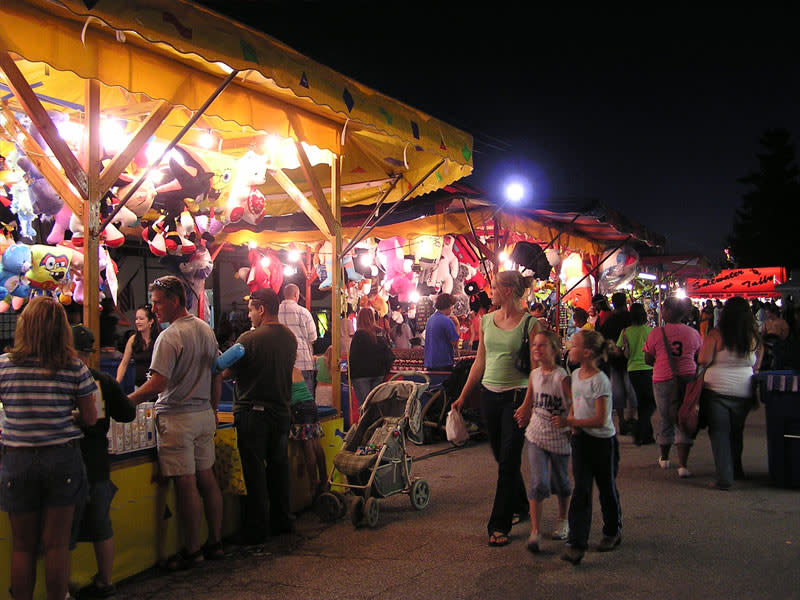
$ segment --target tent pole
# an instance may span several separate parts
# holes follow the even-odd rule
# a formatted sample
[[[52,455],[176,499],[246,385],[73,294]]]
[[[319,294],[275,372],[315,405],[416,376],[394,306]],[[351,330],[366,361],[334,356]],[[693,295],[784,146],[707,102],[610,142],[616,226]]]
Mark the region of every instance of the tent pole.
[[[378,226],[381,221],[390,214],[435,172],[443,165],[446,159],[442,159],[414,185],[396,202],[382,215],[359,237],[354,237],[351,241],[348,247],[352,248]]]
[[[82,218],[85,235],[83,277],[85,295],[83,305],[83,324],[92,331],[98,343],[95,351],[91,354],[89,362],[94,369],[99,368],[100,347],[99,294],[99,237],[102,230],[99,226],[100,220],[100,201],[104,192],[100,187],[101,158],[100,147],[100,91],[98,81],[90,79],[86,81],[86,112],[88,128],[87,198],[83,206]]]
[[[622,241],[619,245],[614,248],[604,257],[586,274],[567,291],[564,295],[565,297],[587,278],[595,272],[596,272],[600,265],[608,259],[614,252],[618,250],[623,246],[631,239],[632,235],[629,235],[626,239]]]
[[[473,236],[476,242],[476,246],[479,252],[480,262],[483,269],[484,273],[488,278],[489,275],[488,270],[485,263],[485,258],[481,248],[477,243],[478,241],[478,237],[470,216],[467,210],[466,201],[462,196],[461,201],[463,209]]]
[[[359,239],[359,236],[363,230],[367,227],[368,223],[376,216],[385,200],[396,186],[402,176],[395,176],[393,179],[388,189],[384,193],[375,206],[371,213],[360,227],[353,239]],[[351,240],[343,250],[343,255],[351,251],[355,245]]]
[[[236,77],[240,71],[233,70],[214,92],[193,115],[180,131],[166,147],[160,157],[150,165],[148,167],[138,180],[131,185],[126,194],[120,201],[114,210],[103,222],[101,226],[101,232],[110,223],[144,182],[152,170],[158,166],[164,158],[178,143],[208,108]]]
[[[339,367],[341,352],[341,297],[342,271],[340,258],[342,247],[341,218],[341,157],[337,154],[332,164],[331,175],[331,209],[336,223],[332,242],[332,257],[331,318],[329,326],[331,332],[332,356],[332,367],[331,371],[332,385],[332,402],[337,414],[341,414],[342,403],[341,392],[341,373]]]

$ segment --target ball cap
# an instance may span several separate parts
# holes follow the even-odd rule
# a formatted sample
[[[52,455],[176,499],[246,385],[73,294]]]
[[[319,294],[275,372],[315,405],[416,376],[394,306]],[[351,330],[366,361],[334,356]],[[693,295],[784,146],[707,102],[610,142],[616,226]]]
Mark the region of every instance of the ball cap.
[[[95,339],[93,334],[89,329],[82,325],[74,325],[72,328],[73,340],[76,350],[83,352],[93,352]]]

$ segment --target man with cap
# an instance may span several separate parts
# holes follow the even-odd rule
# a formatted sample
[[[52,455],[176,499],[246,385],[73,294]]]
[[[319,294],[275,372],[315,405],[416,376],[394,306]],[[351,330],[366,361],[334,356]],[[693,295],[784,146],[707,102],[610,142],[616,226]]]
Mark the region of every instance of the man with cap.
[[[259,544],[265,542],[267,536],[290,532],[294,529],[289,503],[290,483],[288,452],[288,440],[291,413],[292,375],[299,343],[291,330],[279,322],[278,317],[280,303],[277,294],[272,289],[258,289],[251,294],[248,304],[248,312],[253,329],[242,334],[236,341],[246,348],[244,356],[223,373],[223,377],[234,377],[236,384],[234,417],[247,493],[243,500],[242,541],[247,544]]]
[[[222,496],[213,471],[215,456],[214,436],[217,423],[216,414],[221,392],[221,375],[212,373],[213,362],[219,354],[215,333],[204,321],[190,314],[186,308],[186,292],[181,280],[173,276],[163,276],[149,286],[153,311],[160,324],[171,323],[160,335],[155,342],[150,368],[151,378],[129,396],[135,405],[159,395],[155,405],[158,434],[158,457],[161,474],[174,480],[179,518],[184,532],[184,550],[167,561],[166,568],[175,570],[198,566],[206,559],[224,559],[221,538],[222,514]],[[204,547],[201,540],[201,514],[203,508],[208,526],[208,540]]]
[[[76,510],[71,541],[93,542],[98,571],[91,583],[80,591],[80,598],[109,597],[116,592],[111,580],[114,554],[113,532],[109,513],[111,502],[117,489],[110,478],[110,465],[107,436],[111,417],[118,422],[132,422],[136,415],[136,409],[130,402],[119,384],[111,375],[89,368],[98,385],[97,409],[98,419],[94,426],[82,427],[84,436],[80,441],[81,450],[87,473],[90,493],[88,502],[81,511]],[[94,350],[94,334],[82,325],[74,325],[72,329],[74,345],[80,359],[88,365],[89,356]]]

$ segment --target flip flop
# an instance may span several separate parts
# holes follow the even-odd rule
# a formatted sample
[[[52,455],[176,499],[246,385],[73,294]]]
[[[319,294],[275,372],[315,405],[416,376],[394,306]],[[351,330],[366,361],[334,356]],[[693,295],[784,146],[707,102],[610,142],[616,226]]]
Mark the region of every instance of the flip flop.
[[[520,523],[525,522],[530,520],[530,514],[527,512],[523,513],[516,513],[512,516],[512,520],[511,522],[512,526],[516,525]]]
[[[501,532],[493,532],[489,537],[488,545],[491,547],[500,547],[508,545],[510,543],[510,539],[508,535]]]

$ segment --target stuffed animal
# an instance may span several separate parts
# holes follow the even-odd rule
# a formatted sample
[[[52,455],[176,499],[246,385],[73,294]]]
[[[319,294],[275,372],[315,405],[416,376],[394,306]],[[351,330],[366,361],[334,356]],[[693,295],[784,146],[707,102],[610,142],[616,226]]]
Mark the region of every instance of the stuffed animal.
[[[583,308],[588,311],[591,306],[592,288],[592,284],[591,277],[587,277],[581,280],[587,272],[582,257],[577,253],[572,253],[562,261],[560,278],[569,292],[561,299],[566,303]],[[577,283],[579,285],[571,290]]]
[[[278,255],[274,251],[268,250],[262,252],[254,248],[248,252],[249,268],[243,268],[239,270],[238,277],[246,282],[248,288],[251,293],[258,289],[272,288],[278,294],[283,284],[283,266]]]
[[[600,267],[601,273],[599,279],[599,289],[602,294],[610,294],[631,281],[636,275],[638,271],[639,259],[638,253],[631,247],[627,246],[616,250],[604,261]]]
[[[24,171],[28,182],[28,189],[33,210],[37,215],[54,216],[60,211],[64,204],[61,198],[28,157],[23,155],[17,155],[15,159],[17,166]]]
[[[69,279],[69,270],[72,253],[62,247],[37,244],[30,247],[31,257],[31,267],[25,274],[32,288],[47,291],[53,291]]]
[[[17,311],[29,296],[30,288],[23,276],[31,267],[31,252],[30,247],[24,244],[12,244],[2,254],[2,270],[0,270],[0,298],[2,302],[0,306],[0,312],[5,312],[12,307]]]
[[[11,211],[15,214],[20,225],[20,235],[31,240],[35,240],[37,233],[33,226],[33,221],[36,217],[29,193],[29,187],[22,181],[14,184],[11,188],[12,201],[10,207]]]
[[[428,279],[428,285],[437,288],[444,293],[452,293],[454,281],[458,274],[458,259],[454,253],[453,248],[455,241],[454,237],[450,235],[446,235],[443,239],[441,254],[437,262]]]
[[[321,265],[324,265],[324,278],[320,277],[321,281],[319,288],[320,291],[326,291],[330,289],[332,285],[332,246],[330,242],[326,241],[319,248],[317,255]],[[353,251],[346,253],[342,260],[342,265],[349,281],[358,283],[364,279],[364,275],[355,269]],[[347,246],[348,240],[343,240],[343,246]]]
[[[264,218],[265,204],[265,198],[257,187],[265,183],[267,170],[267,161],[265,157],[259,155],[252,151],[248,151],[245,155],[240,158],[237,164],[235,177],[227,200],[226,217],[228,221],[234,223],[243,219],[251,225],[257,225]]]
[[[390,294],[396,296],[400,302],[409,302],[411,293],[415,290],[416,286],[415,274],[411,271],[413,261],[405,259],[403,249],[406,239],[396,236],[379,241],[377,252],[378,261],[384,270],[383,288]]]
[[[68,292],[62,284],[61,292],[62,296],[71,295],[76,302],[83,304],[85,294],[83,276],[83,267],[84,263],[83,248],[75,246],[70,240],[61,245],[57,246],[58,249],[70,255],[70,278],[73,284]],[[100,290],[107,288],[113,301],[116,305],[118,290],[118,282],[117,277],[118,267],[112,259],[104,246],[99,246],[98,251],[98,259],[99,271],[103,276],[99,282]],[[65,298],[60,301],[64,302]]]
[[[187,308],[191,309],[193,304],[190,300],[191,295],[197,298],[199,305],[204,293],[206,279],[209,277],[213,270],[213,261],[207,248],[203,246],[199,246],[186,262],[180,263],[179,268],[181,276],[188,286],[192,293],[187,298]]]

